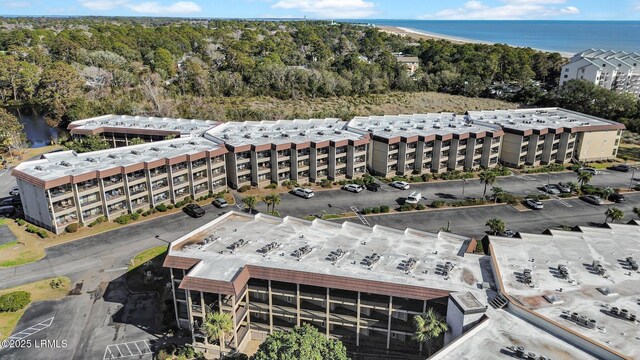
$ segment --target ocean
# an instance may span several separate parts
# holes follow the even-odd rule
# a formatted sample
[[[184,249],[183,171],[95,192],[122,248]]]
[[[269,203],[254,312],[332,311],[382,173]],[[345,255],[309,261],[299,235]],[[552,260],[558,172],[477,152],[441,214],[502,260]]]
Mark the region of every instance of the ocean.
[[[449,36],[458,38],[496,43],[503,43],[511,45],[565,53],[575,53],[589,48],[608,49],[630,52],[640,52],[640,21],[454,21],[362,19],[344,21],[409,28],[424,32]]]

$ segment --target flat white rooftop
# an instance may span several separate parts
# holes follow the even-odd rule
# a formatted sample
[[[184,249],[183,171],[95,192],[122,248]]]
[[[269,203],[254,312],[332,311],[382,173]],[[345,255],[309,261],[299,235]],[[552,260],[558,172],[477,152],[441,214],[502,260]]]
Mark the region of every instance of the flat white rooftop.
[[[179,132],[181,137],[190,136],[200,136],[206,131],[219,124],[219,122],[208,120],[152,117],[121,115],[106,115],[97,117],[75,121],[69,124],[68,128],[72,130],[72,133],[84,130],[87,131],[94,131],[101,128],[119,129],[124,132],[133,130],[138,131],[152,131],[150,130]]]
[[[501,275],[501,279],[506,293],[520,301],[524,306],[585,336],[632,358],[640,358],[640,327],[637,323],[610,315],[608,309],[615,307],[626,309],[631,313],[640,316],[640,272],[631,269],[626,262],[626,257],[633,257],[636,261],[640,259],[640,225],[610,224],[610,228],[579,227],[581,231],[566,231],[550,230],[551,235],[521,233],[523,239],[495,237],[491,236],[490,240]],[[566,318],[572,311],[596,321],[597,329],[589,329]],[[597,274],[593,266],[594,260],[600,262],[606,271],[604,276]],[[521,278],[525,269],[531,270],[531,285],[524,283]],[[558,265],[565,265],[568,271],[568,279],[561,278]],[[544,295],[557,298],[555,305],[544,299]],[[609,295],[603,294],[598,288],[608,291]]]
[[[225,143],[235,147],[246,145],[278,144],[315,142],[349,140],[362,140],[363,135],[349,131],[345,129],[346,122],[339,119],[329,118],[323,119],[262,121],[228,122],[207,131],[205,137],[220,143]]]
[[[565,342],[553,335],[532,325],[526,321],[503,310],[496,310],[489,306],[486,313],[488,317],[480,324],[478,329],[473,329],[452,343],[433,359],[440,360],[484,360],[515,359],[513,348],[518,347],[523,347],[526,353],[534,353],[536,357],[543,356],[547,359],[560,360],[572,360],[576,359],[587,360],[596,358]]]
[[[42,159],[23,162],[14,168],[19,171],[46,181],[56,179],[63,176],[78,175],[93,171],[110,169],[116,167],[125,166],[188,154],[193,154],[208,150],[220,149],[219,145],[203,138],[181,138],[124,147],[84,153],[79,154],[73,151],[56,152],[43,155]]]
[[[289,217],[283,219],[259,214],[255,216],[243,213],[230,212],[171,243],[170,255],[203,260],[188,273],[190,277],[222,281],[231,281],[239,269],[247,265],[302,271],[317,274],[324,274],[452,291],[478,291],[477,284],[483,281],[479,255],[458,256],[466,238],[448,233],[433,234],[411,229],[400,230],[378,226],[370,227],[348,222],[338,223],[319,220],[310,221]],[[443,276],[438,270],[449,261],[455,266],[448,276]],[[362,261],[375,254],[379,254],[379,260],[369,268]],[[416,259],[415,265],[405,272],[400,267],[411,258]],[[329,260],[330,253],[342,250],[344,255],[333,261]],[[294,255],[296,251],[306,246],[310,251],[299,258]],[[266,254],[259,250],[273,242],[276,246]],[[234,250],[230,247],[240,241],[247,243]],[[211,241],[205,244],[207,238]]]
[[[506,129],[521,130],[537,129],[538,130],[546,129],[571,128],[576,128],[588,126],[623,126],[615,122],[571,111],[558,108],[541,108],[539,109],[525,109],[503,110],[481,111],[468,111],[468,117],[476,123],[484,123],[490,125],[498,125]]]
[[[372,134],[383,138],[408,137],[419,135],[425,136],[430,135],[440,135],[489,132],[494,132],[501,129],[498,126],[467,121],[465,115],[457,115],[453,113],[429,113],[427,114],[399,115],[392,115],[361,117],[356,117],[348,122],[348,128],[355,131],[363,132],[368,132]]]

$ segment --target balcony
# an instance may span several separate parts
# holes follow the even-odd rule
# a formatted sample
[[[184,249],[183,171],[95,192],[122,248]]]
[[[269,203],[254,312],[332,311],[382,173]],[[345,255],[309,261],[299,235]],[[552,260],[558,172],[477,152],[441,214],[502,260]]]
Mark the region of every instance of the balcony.
[[[68,224],[72,223],[77,222],[77,216],[75,212],[73,213],[57,217],[56,218],[56,226],[58,227],[62,227],[67,225]]]
[[[167,172],[167,170],[166,166],[162,166],[164,167],[157,168],[150,170],[150,177],[153,178],[161,176],[166,176]]]
[[[200,193],[204,191],[208,190],[208,188],[207,183],[204,183],[194,186],[194,193]]]
[[[187,182],[188,182],[188,177],[185,175],[177,177],[175,177],[173,179],[173,185],[176,186],[183,184]]]
[[[132,208],[135,209],[142,207],[149,204],[148,197],[149,196],[145,196],[135,200],[132,200],[131,205],[132,203]]]
[[[165,180],[157,181],[153,183],[152,184],[152,190],[156,190],[164,188],[168,186],[168,182],[165,178]]]
[[[201,159],[192,162],[192,170],[193,170],[206,166],[206,161],[205,159]]]
[[[94,219],[103,215],[102,209],[100,206],[99,208],[95,208],[98,210],[84,211],[82,213],[82,217],[84,222],[86,222]]]
[[[145,192],[147,189],[146,184],[143,184],[139,185],[133,186],[129,188],[131,196]]]
[[[127,207],[125,202],[123,201],[115,204],[113,204],[108,206],[108,210],[109,214],[113,214],[127,210]]]
[[[111,176],[111,177],[103,179],[103,181],[104,187],[108,187],[116,185],[121,185],[122,183],[122,176]]]
[[[59,187],[50,189],[51,198],[52,200],[58,198],[70,196],[73,194],[71,185],[64,187]]]
[[[75,205],[73,199],[67,199],[69,200],[64,200],[53,203],[52,205],[55,212],[61,212],[70,209],[75,208]]]
[[[87,196],[80,197],[79,202],[82,207],[84,207],[97,203],[99,203],[101,200],[97,193],[96,194]]]
[[[94,189],[97,189],[99,184],[97,180],[92,180],[84,182],[78,184],[78,192],[81,193],[87,192]]]
[[[127,178],[128,182],[134,182],[138,180],[144,179],[146,178],[143,170],[138,172],[135,172],[127,175]]]
[[[124,192],[123,188],[118,188],[120,189],[117,189],[105,192],[105,200],[107,201],[111,201],[119,198],[124,196]]]
[[[160,203],[164,201],[168,200],[168,193],[166,190],[165,192],[155,195],[153,198],[155,204]]]
[[[285,162],[281,163],[278,163],[278,169],[286,169],[290,168],[290,162]]]
[[[187,166],[185,162],[178,164],[174,165],[171,167],[172,173],[176,173],[178,172],[185,171],[187,170]]]

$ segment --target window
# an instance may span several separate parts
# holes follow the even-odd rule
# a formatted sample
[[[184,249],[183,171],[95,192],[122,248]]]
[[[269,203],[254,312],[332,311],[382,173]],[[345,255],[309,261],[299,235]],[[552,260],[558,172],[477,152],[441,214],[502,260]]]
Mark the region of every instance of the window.
[[[564,77],[566,80],[568,77],[568,75],[565,74]]]

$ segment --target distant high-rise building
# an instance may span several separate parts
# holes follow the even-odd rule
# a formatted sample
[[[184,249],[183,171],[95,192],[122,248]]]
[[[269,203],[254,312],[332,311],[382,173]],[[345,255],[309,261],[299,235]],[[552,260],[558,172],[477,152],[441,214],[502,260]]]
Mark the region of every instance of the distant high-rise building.
[[[635,52],[629,53],[622,51],[588,49],[573,56],[568,64],[564,65],[561,72],[560,85],[562,86],[571,79],[586,80],[606,89],[613,90],[620,92],[628,92],[640,96],[640,59],[640,54]]]

